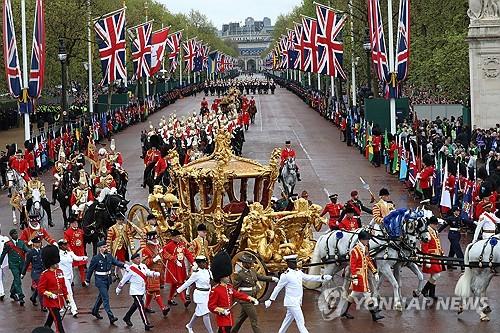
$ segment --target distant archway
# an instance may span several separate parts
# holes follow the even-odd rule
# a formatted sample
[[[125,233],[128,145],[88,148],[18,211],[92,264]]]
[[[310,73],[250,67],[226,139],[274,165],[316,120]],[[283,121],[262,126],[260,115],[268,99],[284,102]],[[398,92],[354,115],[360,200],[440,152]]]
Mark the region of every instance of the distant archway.
[[[240,60],[239,58],[238,63],[239,68],[243,70],[245,67],[246,69],[246,65],[245,60],[241,59]]]
[[[250,59],[247,61],[247,65],[246,70],[249,72],[255,72],[256,70],[256,61],[254,59]]]

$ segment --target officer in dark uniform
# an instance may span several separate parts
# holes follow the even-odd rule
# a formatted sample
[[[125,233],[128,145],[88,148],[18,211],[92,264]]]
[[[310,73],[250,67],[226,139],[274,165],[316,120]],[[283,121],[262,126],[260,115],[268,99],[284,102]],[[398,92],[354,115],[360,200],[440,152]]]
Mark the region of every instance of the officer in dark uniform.
[[[40,277],[41,273],[45,270],[42,259],[41,252],[41,246],[42,240],[40,236],[35,236],[31,241],[34,247],[28,251],[26,255],[26,259],[21,273],[21,279],[25,276],[28,268],[31,264],[31,273],[32,283],[31,285],[32,295],[30,299],[34,306],[37,306],[38,290],[38,284]],[[42,303],[42,311],[46,311]]]
[[[105,241],[100,241],[97,245],[100,253],[93,257],[88,268],[86,278],[86,283],[89,284],[93,273],[95,272],[95,286],[98,288],[99,292],[96,302],[92,310],[91,314],[98,319],[104,318],[99,313],[100,306],[102,305],[108,315],[111,325],[118,320],[113,314],[110,308],[108,291],[112,282],[111,276],[112,270],[112,266],[116,266],[128,269],[128,265],[115,259],[109,252]]]
[[[258,281],[277,282],[280,280],[276,277],[272,277],[259,274],[252,268],[254,261],[254,257],[248,254],[244,253],[239,260],[242,266],[240,271],[236,275],[234,279],[234,288],[255,298],[259,288],[257,284]],[[252,329],[254,333],[261,333],[261,330],[258,325],[257,313],[253,304],[246,302],[240,302],[241,310],[235,324],[230,333],[237,333],[240,329],[246,319],[250,318]]]
[[[448,256],[451,258],[455,256],[458,258],[463,260],[464,256],[460,243],[461,235],[461,229],[466,227],[467,223],[468,224],[474,225],[471,220],[465,219],[460,216],[461,210],[459,206],[454,206],[452,210],[452,215],[445,219],[445,224],[439,227],[438,232],[442,232],[445,228],[449,227],[448,236],[450,243],[450,248]],[[448,265],[447,268],[452,270],[455,267]],[[460,268],[464,271],[464,265]],[[460,262],[460,264],[463,265],[463,261]]]

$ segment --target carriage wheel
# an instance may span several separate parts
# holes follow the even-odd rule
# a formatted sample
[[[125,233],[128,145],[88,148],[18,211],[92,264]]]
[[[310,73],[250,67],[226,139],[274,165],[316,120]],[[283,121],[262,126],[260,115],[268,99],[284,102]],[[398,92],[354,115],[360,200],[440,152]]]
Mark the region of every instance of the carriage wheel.
[[[139,227],[143,227],[146,223],[147,217],[149,214],[149,209],[145,206],[141,204],[134,204],[129,211],[128,216],[128,220],[132,223]]]
[[[236,273],[240,271],[242,267],[238,259],[244,254],[250,255],[254,258],[254,262],[253,269],[259,274],[267,276],[269,273],[265,263],[262,260],[255,252],[247,250],[243,250],[236,253],[232,259],[233,273],[232,279],[234,280]],[[264,281],[257,281],[258,291],[255,297],[260,300],[266,294],[269,287],[269,283]]]

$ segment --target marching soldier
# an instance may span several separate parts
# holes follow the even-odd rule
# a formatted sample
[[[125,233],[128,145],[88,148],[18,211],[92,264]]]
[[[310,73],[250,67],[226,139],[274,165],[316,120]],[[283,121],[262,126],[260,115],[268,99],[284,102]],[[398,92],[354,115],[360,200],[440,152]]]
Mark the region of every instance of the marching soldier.
[[[190,251],[194,257],[203,256],[207,258],[208,263],[210,263],[210,259],[213,255],[213,249],[209,246],[207,238],[207,228],[205,224],[199,224],[197,227],[197,232],[198,236],[191,242],[190,247]]]
[[[426,284],[422,290],[422,295],[432,297],[430,298],[437,299],[435,293],[436,283],[440,276],[443,269],[443,265],[437,260],[433,260],[428,257],[423,265],[422,272],[430,274],[430,277]],[[433,215],[429,220],[428,230],[430,237],[430,241],[426,243],[425,242],[421,243],[421,249],[422,253],[432,256],[442,256],[443,252],[438,232],[438,219]]]
[[[332,201],[326,205],[325,206],[320,216],[323,217],[327,212],[329,215],[329,220],[328,225],[330,229],[334,229],[341,214],[342,208],[343,208],[342,204],[338,203],[337,202],[338,198],[338,194],[334,194],[329,196],[329,199]]]
[[[130,282],[129,294],[133,299],[133,303],[125,315],[123,319],[127,326],[131,327],[134,325],[130,320],[134,312],[138,309],[146,331],[148,331],[154,326],[150,324],[144,309],[144,302],[143,298],[146,291],[146,282],[148,278],[155,277],[159,277],[160,273],[149,269],[146,265],[141,263],[141,257],[139,253],[136,253],[131,256],[132,265],[129,266],[126,273],[123,277],[116,289],[116,293],[118,296],[126,283]]]
[[[48,245],[42,251],[42,259],[46,270],[41,274],[39,284],[39,291],[40,295],[43,295],[42,304],[48,309],[49,313],[44,326],[51,327],[54,322],[56,327],[56,332],[61,333],[65,332],[62,324],[62,320],[60,312],[65,306],[65,304],[69,304],[68,293],[64,279],[64,275],[62,270],[57,267],[60,261],[59,254],[59,249],[55,246]]]
[[[142,247],[143,261],[150,270],[156,271],[162,273],[158,276],[148,277],[146,284],[146,292],[145,311],[148,313],[155,313],[150,307],[151,301],[154,299],[162,311],[163,315],[167,316],[170,310],[170,307],[164,305],[160,291],[164,284],[164,280],[165,264],[161,256],[162,249],[158,240],[157,231],[154,230],[146,232],[147,243]]]
[[[142,229],[141,233],[142,237],[141,236],[140,244],[141,248],[144,248],[148,242],[147,235],[150,232],[156,232],[157,236],[155,237],[157,242],[160,249],[165,245],[164,238],[163,236],[166,232],[166,228],[162,228],[162,226],[159,226],[157,220],[156,216],[152,214],[148,214],[145,225]],[[144,252],[143,255],[144,257]]]
[[[112,282],[111,275],[112,266],[128,269],[128,265],[125,264],[117,259],[109,253],[108,248],[105,241],[100,241],[97,245],[99,252],[92,258],[87,271],[86,279],[86,283],[89,284],[92,276],[95,271],[95,286],[99,289],[99,294],[92,309],[91,314],[98,319],[104,319],[98,312],[102,304],[107,314],[112,325],[118,320],[112,313],[109,302],[109,288]]]
[[[85,251],[84,234],[83,229],[79,228],[77,218],[72,217],[70,222],[70,226],[64,233],[64,238],[67,242],[69,247],[74,254],[81,257],[85,256]],[[71,265],[78,268],[81,283],[83,288],[87,286],[85,282],[85,277],[86,259],[84,260],[74,260]]]
[[[56,180],[53,185],[52,192],[52,204],[54,205],[56,204],[57,194],[60,183],[63,178],[63,177],[65,170],[69,170],[71,166],[69,163],[67,163],[63,145],[61,145],[60,150],[58,155],[58,159],[55,163],[53,171],[53,174],[56,179]]]
[[[452,216],[445,219],[445,224],[441,225],[438,230],[438,233],[442,232],[445,228],[449,227],[448,234],[448,239],[450,242],[450,247],[448,257],[452,258],[455,256],[458,258],[463,260],[464,256],[460,243],[461,235],[461,231],[463,227],[467,224],[473,224],[473,222],[469,220],[464,219],[460,216],[461,208],[455,205],[452,209]],[[450,265],[447,268],[452,270],[455,267]],[[461,267],[462,271],[465,270],[464,266]],[[459,262],[463,265],[462,261]]]
[[[37,306],[38,290],[38,285],[40,278],[40,276],[44,270],[44,266],[42,261],[41,250],[41,242],[42,240],[38,235],[31,240],[32,244],[32,248],[28,251],[26,255],[26,259],[21,273],[21,279],[25,276],[29,266],[31,265],[31,277],[32,281],[31,286],[32,294],[30,300],[34,306]],[[42,305],[42,311],[46,311],[43,302]]]
[[[30,180],[26,184],[26,186],[24,190],[25,194],[25,198],[27,201],[27,211],[29,211],[34,203],[33,200],[33,190],[38,190],[40,194],[40,204],[46,212],[49,226],[54,227],[52,220],[51,210],[51,206],[46,197],[46,193],[44,184],[40,180],[36,171],[34,171]]]
[[[86,174],[84,170],[80,170],[79,184],[77,188],[73,189],[72,194],[70,198],[70,202],[71,208],[74,214],[81,220],[86,209],[88,207],[92,205],[94,201],[94,196],[91,190],[88,185],[88,182]]]
[[[380,199],[374,206],[372,212],[373,210],[373,219],[375,223],[379,224],[383,224],[383,220],[385,216],[386,216],[392,211],[395,209],[393,202],[389,202],[390,196],[390,194],[388,190],[384,188],[383,188],[379,191],[379,195]]]
[[[18,233],[16,229],[11,229],[9,233],[11,239],[4,244],[4,247],[0,256],[0,263],[2,263],[7,255],[8,259],[9,271],[11,271],[13,278],[12,284],[10,290],[10,298],[15,301],[19,301],[21,306],[24,306],[24,296],[22,288],[21,275],[25,260],[25,256],[29,249],[24,242],[18,238]],[[3,300],[3,295],[0,299]]]
[[[208,333],[213,333],[213,332],[209,315],[210,311],[208,308],[209,293],[211,289],[210,281],[211,279],[211,275],[208,266],[208,261],[206,257],[202,255],[198,255],[195,259],[196,266],[191,275],[176,291],[176,293],[181,293],[193,284],[196,286],[193,296],[193,300],[196,304],[195,312],[190,321],[186,326],[188,333],[194,333],[193,328],[192,329],[194,322],[197,317],[202,317],[204,325]]]
[[[0,301],[4,301],[3,300],[5,296],[5,291],[3,283],[5,273],[4,269],[8,267],[8,258],[4,257],[2,261],[0,261]],[[3,252],[4,247],[5,249],[5,244],[10,241],[9,237],[5,236],[4,236],[0,234],[0,256]]]
[[[377,321],[384,318],[384,316],[380,315],[378,310],[370,296],[370,291],[368,281],[368,269],[374,274],[375,281],[378,281],[379,277],[377,270],[369,253],[368,243],[371,237],[369,233],[363,230],[358,235],[359,241],[350,252],[350,268],[352,279],[351,288],[351,292],[347,299],[347,307],[340,317],[349,319],[353,319],[354,317],[348,313],[350,307],[360,296],[367,300],[368,308],[372,316],[372,321]]]
[[[285,162],[288,158],[292,158],[294,159],[296,158],[296,154],[295,150],[291,147],[291,141],[287,140],[286,142],[285,140],[285,147],[282,149],[281,154],[281,160],[280,164],[281,168],[283,167]],[[301,181],[300,176],[299,169],[297,165],[296,166],[297,181]]]
[[[233,282],[236,289],[249,295],[255,298],[258,291],[257,281],[276,282],[280,281],[277,277],[273,277],[262,275],[256,272],[252,267],[254,263],[254,257],[245,253],[239,259],[243,268],[238,271]],[[247,318],[250,318],[251,327],[254,333],[260,333],[261,331],[258,322],[257,314],[255,308],[252,304],[245,302],[240,302],[241,310],[235,324],[230,333],[237,333]]]
[[[133,252],[135,247],[133,238],[136,232],[128,223],[125,223],[125,216],[121,212],[116,214],[115,219],[116,223],[108,229],[106,240],[106,244],[110,251],[111,255],[119,261],[124,262],[130,258],[129,254]]]
[[[303,281],[310,281],[317,282],[328,281],[332,279],[332,275],[307,275],[297,268],[297,255],[289,255],[283,257],[287,264],[288,268],[280,277],[278,283],[274,289],[269,299],[265,303],[266,308],[270,307],[273,301],[275,301],[280,291],[285,287],[285,292],[284,305],[287,311],[284,320],[280,326],[279,333],[283,333],[287,331],[292,322],[295,320],[298,329],[300,333],[308,333],[301,308],[303,296]]]
[[[28,246],[32,246],[31,240],[38,236],[43,240],[50,244],[56,245],[57,244],[53,237],[49,234],[47,230],[40,225],[40,218],[37,214],[32,216],[29,216],[29,220],[28,225],[22,232],[20,236],[20,240],[24,241]]]
[[[217,284],[210,291],[208,303],[208,307],[211,312],[215,314],[218,328],[218,333],[230,333],[233,325],[233,314],[232,316],[233,299],[235,298],[242,301],[251,302],[255,305],[258,305],[258,300],[251,296],[239,291],[229,284],[232,271],[231,259],[227,253],[228,252],[219,252],[213,259],[211,267],[212,277]]]

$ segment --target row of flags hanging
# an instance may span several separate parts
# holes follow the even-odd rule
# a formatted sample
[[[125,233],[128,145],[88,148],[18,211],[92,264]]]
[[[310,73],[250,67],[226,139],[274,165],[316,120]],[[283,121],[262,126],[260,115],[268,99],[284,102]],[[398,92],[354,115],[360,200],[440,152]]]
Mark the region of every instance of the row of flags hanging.
[[[277,40],[273,49],[264,59],[264,66],[270,70],[297,70],[347,79],[346,74],[342,67],[343,63],[343,51],[342,30],[347,19],[347,15],[322,4],[315,3],[316,9],[316,19],[302,15],[301,23],[294,22],[294,29],[290,29]],[[395,72],[391,73],[389,69],[388,53],[386,47],[380,4],[380,0],[368,0],[368,21],[370,40],[372,64],[379,80],[385,83],[386,89],[386,97],[398,97],[398,84],[407,79],[410,53],[410,0],[400,0],[398,26],[395,59]]]
[[[182,30],[168,34],[171,27],[164,27],[153,32],[153,20],[149,21],[127,29],[126,14],[126,7],[104,15],[94,20],[94,26],[103,76],[100,85],[107,85],[119,80],[127,81],[126,52],[127,43],[126,38],[127,32],[131,43],[131,53],[133,65],[133,79],[139,79],[152,76],[161,71],[166,55],[169,61],[169,72],[174,73],[179,65],[179,61],[183,61],[185,72],[200,72],[206,70],[208,74],[219,73],[234,69],[237,63],[236,59],[217,50],[210,52],[210,46],[194,38],[188,40],[182,43]],[[33,99],[40,97],[43,85],[46,54],[46,42],[44,8],[44,0],[36,0],[31,59],[28,88],[24,94],[14,23],[11,0],[4,0],[3,9],[3,30],[4,60],[9,91],[12,97],[16,98]],[[181,45],[184,51],[182,55]]]

